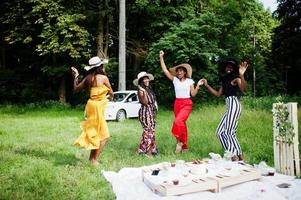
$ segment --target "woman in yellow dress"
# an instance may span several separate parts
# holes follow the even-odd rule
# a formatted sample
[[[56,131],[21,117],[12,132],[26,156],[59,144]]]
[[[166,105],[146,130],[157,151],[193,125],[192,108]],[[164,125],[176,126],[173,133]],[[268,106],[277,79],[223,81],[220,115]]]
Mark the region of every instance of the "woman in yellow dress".
[[[104,112],[107,105],[107,99],[106,97],[109,93],[109,98],[113,98],[113,92],[109,80],[104,71],[103,64],[109,63],[107,59],[101,59],[97,56],[89,59],[89,66],[84,67],[88,72],[87,76],[81,81],[78,80],[78,71],[75,67],[71,67],[74,79],[74,91],[80,91],[87,88],[90,93],[90,97],[87,103],[85,108],[86,120],[81,124],[82,134],[76,140],[73,144],[82,147],[88,150],[91,150],[89,158],[90,162],[94,165],[98,165],[99,164],[97,160],[104,147],[107,142],[110,135],[104,115]]]

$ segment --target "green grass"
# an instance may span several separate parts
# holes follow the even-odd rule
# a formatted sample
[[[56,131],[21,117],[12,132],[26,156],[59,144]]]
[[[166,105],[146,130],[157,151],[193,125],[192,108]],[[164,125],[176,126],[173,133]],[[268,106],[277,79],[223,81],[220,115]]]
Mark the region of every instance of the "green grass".
[[[121,123],[113,122],[108,123],[111,135],[110,140],[100,158],[102,164],[96,168],[89,165],[87,161],[88,152],[73,146],[73,142],[80,134],[79,124],[83,119],[83,107],[73,109],[68,106],[36,107],[31,105],[26,107],[16,106],[0,106],[0,199],[116,199],[111,187],[101,174],[101,170],[110,170],[117,171],[124,167],[135,167],[167,161],[173,161],[179,159],[190,161],[194,159],[208,157],[208,153],[213,152],[222,153],[223,151],[215,135],[215,130],[225,109],[223,104],[218,105],[195,106],[193,112],[188,121],[190,151],[184,154],[174,154],[175,140],[170,133],[173,117],[173,111],[165,108],[160,108],[157,120],[157,143],[159,150],[159,155],[152,159],[136,155],[135,151],[139,142],[142,130],[140,123],[137,119],[131,119]],[[272,125],[272,112],[268,109],[257,110],[245,105],[239,124],[238,137],[248,163],[258,163],[263,160],[273,166]],[[300,121],[300,108],[299,110],[299,123]]]

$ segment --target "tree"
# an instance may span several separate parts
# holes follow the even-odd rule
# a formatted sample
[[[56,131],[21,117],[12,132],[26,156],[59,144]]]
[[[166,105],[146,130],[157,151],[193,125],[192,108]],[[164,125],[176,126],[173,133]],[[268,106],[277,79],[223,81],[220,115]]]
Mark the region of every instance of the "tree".
[[[127,77],[135,77],[140,70],[143,70],[144,62],[148,54],[148,51],[152,44],[157,42],[171,27],[176,26],[185,19],[189,18],[197,13],[200,13],[206,5],[205,1],[193,0],[186,1],[154,0],[127,0],[127,47]],[[129,85],[133,87],[131,80]]]
[[[225,55],[227,52],[219,47],[219,38],[221,37],[222,29],[225,25],[222,19],[213,13],[208,11],[200,16],[185,20],[177,26],[173,27],[156,43],[151,47],[146,62],[146,66],[157,66],[148,70],[155,74],[157,78],[161,78],[163,75],[158,64],[158,56],[159,50],[163,49],[165,53],[165,61],[167,66],[171,67],[181,63],[188,63],[192,65],[194,71],[193,76],[198,78],[205,77],[211,81],[218,80],[218,72],[216,66],[217,59],[221,56]],[[156,86],[158,94],[158,97],[162,97],[166,101],[171,102],[173,94],[170,89],[170,84],[168,84],[166,79],[160,79],[160,82],[156,82]]]
[[[108,0],[82,0],[83,10],[84,14],[86,17],[87,25],[86,27],[90,35],[93,39],[91,40],[96,43],[91,46],[92,48],[96,47],[96,55],[102,58],[108,58],[108,51],[109,47],[112,43],[111,38],[111,33],[113,25],[113,18],[114,18],[113,14],[116,9],[117,3],[112,3]]]
[[[256,62],[259,74],[258,85],[265,84],[262,86],[258,87],[258,93],[262,95],[267,91],[265,87],[270,81],[273,75],[269,75],[270,69],[266,70],[266,59],[270,53],[272,30],[277,24],[272,18],[271,14],[264,10],[262,6],[255,1],[247,1],[243,0],[239,1],[209,1],[201,11],[192,6],[185,9],[191,9],[190,15],[181,22],[173,26],[165,32],[158,41],[153,43],[146,59],[145,66],[158,66],[158,53],[161,48],[166,52],[166,62],[169,67],[179,63],[187,62],[191,64],[194,70],[194,77],[198,78],[205,77],[216,84],[220,74],[219,63],[228,57],[233,57],[239,60],[247,60],[251,66]],[[172,93],[167,95],[165,91],[170,91],[167,84],[159,80],[163,83],[156,83],[157,87],[162,93],[164,97],[172,97]],[[159,67],[151,70],[157,77],[163,77]],[[254,31],[254,26],[256,30],[257,48],[254,49],[253,43]],[[252,77],[252,70],[248,70],[248,77]]]
[[[157,79],[163,76],[158,67],[158,53],[161,48],[166,51],[166,61],[169,66],[183,62],[189,62],[194,69],[194,77],[199,78],[205,76],[211,81],[218,80],[218,63],[226,57],[230,56],[239,59],[248,59],[251,68],[256,63],[257,81],[256,93],[260,95],[266,94],[270,91],[272,81],[276,79],[270,66],[267,61],[270,55],[271,31],[277,24],[270,14],[255,0],[191,0],[187,1],[177,0],[127,0],[126,7],[127,12],[126,25],[126,44],[123,49],[126,49],[123,67],[127,66],[124,72],[127,78],[125,85],[131,88],[133,79],[139,71],[146,70],[153,73]],[[94,54],[111,59],[107,71],[114,89],[119,89],[118,74],[119,36],[118,30],[119,14],[119,1],[99,0],[60,0],[56,1],[46,0],[5,0],[0,5],[3,6],[3,13],[0,17],[2,30],[1,35],[3,41],[1,61],[1,70],[11,70],[0,77],[0,90],[10,92],[7,86],[12,83],[21,83],[20,90],[13,90],[12,94],[25,92],[22,98],[31,101],[26,95],[31,95],[33,91],[37,91],[36,87],[41,86],[38,90],[48,92],[51,99],[59,97],[52,94],[53,88],[61,88],[59,93],[63,102],[64,98],[64,78],[71,78],[68,71],[71,64],[76,63],[86,63],[88,58]],[[174,94],[167,88],[171,84],[165,84],[164,80],[155,83],[162,97],[170,97]],[[9,80],[7,85],[1,78],[5,78],[16,70],[20,70],[20,81]],[[246,77],[250,80],[252,76],[252,70],[248,70]],[[36,79],[28,74],[34,71]],[[71,81],[69,80],[66,87],[71,87]],[[30,84],[24,81],[25,78],[30,80]],[[256,49],[253,44],[255,37],[256,41]]]
[[[66,101],[65,82],[65,75],[69,70],[72,59],[78,59],[82,57],[88,57],[87,45],[88,43],[88,32],[84,27],[79,24],[85,20],[85,16],[79,13],[76,13],[76,9],[72,9],[73,7],[60,0],[59,1],[41,0],[14,1],[17,6],[10,7],[11,3],[6,4],[8,10],[11,10],[12,14],[6,12],[5,24],[14,24],[6,33],[5,39],[7,43],[12,44],[20,42],[24,44],[33,45],[37,54],[44,59],[45,66],[40,67],[42,71],[55,80],[59,80],[58,94],[60,101],[64,102]]]
[[[247,60],[249,63],[249,67],[247,75],[253,86],[252,94],[257,96],[273,94],[273,90],[267,90],[266,86],[274,82],[277,78],[274,70],[270,68],[271,49],[273,30],[278,24],[276,20],[272,18],[271,14],[263,8],[263,5],[259,4],[255,1],[246,1],[242,0],[240,1],[231,1],[224,5],[218,7],[218,13],[222,16],[227,16],[225,19],[227,24],[224,29],[223,38],[221,41],[221,47],[227,49],[229,55],[231,55],[242,60]],[[227,15],[227,13],[231,13],[231,15]]]
[[[281,21],[281,25],[275,29],[275,36],[273,42],[273,56],[274,64],[281,74],[282,75],[281,80],[283,81],[285,86],[284,91],[290,94],[295,94],[300,92],[301,86],[299,83],[299,78],[301,74],[301,16],[301,2],[298,0],[278,0],[278,7],[275,12],[275,16]]]

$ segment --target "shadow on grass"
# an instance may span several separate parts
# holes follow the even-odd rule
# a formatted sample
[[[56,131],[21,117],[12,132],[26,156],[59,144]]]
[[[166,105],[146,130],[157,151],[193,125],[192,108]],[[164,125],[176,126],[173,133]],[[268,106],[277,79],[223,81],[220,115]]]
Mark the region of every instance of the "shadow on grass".
[[[23,147],[24,148],[19,148],[14,150],[14,152],[18,154],[25,155],[33,157],[45,159],[53,162],[54,165],[76,165],[77,162],[81,160],[80,159],[75,157],[75,155],[70,153],[60,153],[59,151],[51,152],[46,152],[39,150],[25,148]]]

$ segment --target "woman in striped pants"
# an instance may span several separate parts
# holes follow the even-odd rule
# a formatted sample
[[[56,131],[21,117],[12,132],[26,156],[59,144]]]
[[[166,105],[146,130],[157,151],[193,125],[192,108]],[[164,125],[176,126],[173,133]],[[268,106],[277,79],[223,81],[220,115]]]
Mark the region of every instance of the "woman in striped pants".
[[[232,59],[228,59],[224,64],[225,75],[221,79],[222,85],[218,91],[214,89],[208,84],[206,79],[202,79],[206,88],[207,88],[209,92],[218,97],[224,94],[225,96],[226,107],[227,109],[222,118],[217,128],[216,132],[217,136],[221,143],[225,151],[231,152],[235,157],[237,156],[240,160],[244,160],[242,151],[236,135],[237,130],[238,122],[241,112],[241,106],[238,100],[237,95],[237,90],[240,89],[244,94],[246,91],[246,82],[244,78],[244,74],[248,66],[246,62],[241,63],[238,67],[236,60]]]

